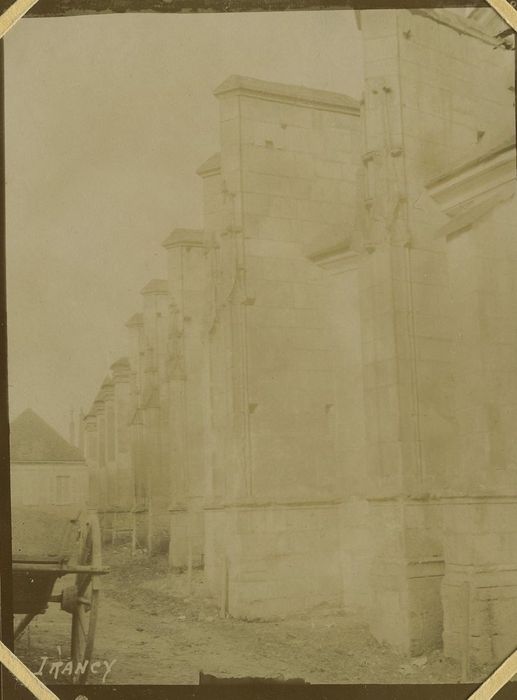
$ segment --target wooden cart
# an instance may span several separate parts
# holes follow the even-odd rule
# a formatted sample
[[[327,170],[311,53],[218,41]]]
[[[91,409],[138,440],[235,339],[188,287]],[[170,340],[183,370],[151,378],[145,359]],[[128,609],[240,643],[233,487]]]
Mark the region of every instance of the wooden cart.
[[[63,522],[64,538],[58,554],[38,557],[13,552],[13,610],[15,615],[22,615],[15,625],[15,641],[36,616],[45,612],[49,603],[59,603],[62,610],[71,615],[71,660],[73,664],[72,683],[85,683],[87,677],[94,646],[95,632],[99,606],[100,576],[107,573],[109,569],[102,566],[100,525],[95,511],[89,511]],[[57,580],[68,575],[75,576],[72,584],[63,587],[61,592],[52,594]]]

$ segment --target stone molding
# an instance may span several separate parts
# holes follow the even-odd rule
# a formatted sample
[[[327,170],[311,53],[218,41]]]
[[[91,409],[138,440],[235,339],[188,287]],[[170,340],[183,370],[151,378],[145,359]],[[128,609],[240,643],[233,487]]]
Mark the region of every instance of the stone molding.
[[[478,23],[471,18],[452,13],[446,9],[432,9],[416,8],[408,10],[412,14],[422,16],[452,29],[459,34],[466,35],[479,40],[494,47],[499,45],[500,41],[491,36],[481,29]]]
[[[437,231],[436,238],[447,237],[468,229],[500,204],[514,196],[516,189],[516,167],[515,142],[502,145],[475,159],[463,164],[436,178],[427,184],[427,191],[433,200],[451,220]]]
[[[370,503],[392,502],[393,503],[398,502],[402,504],[413,503],[440,505],[445,504],[473,505],[491,503],[517,503],[517,494],[506,494],[449,495],[410,496],[412,495],[400,496],[372,497],[366,497],[365,500]]]
[[[221,169],[221,153],[216,153],[205,161],[196,171],[197,174],[202,177],[209,177],[220,173]]]
[[[164,248],[168,249],[176,247],[206,247],[205,234],[204,230],[183,228],[175,228],[162,244]]]
[[[428,182],[427,187],[429,194],[446,215],[453,216],[466,206],[472,203],[477,203],[488,191],[491,195],[496,188],[509,183],[515,183],[516,175],[515,141],[507,143],[476,158],[458,166]]]
[[[93,402],[92,412],[96,415],[95,416],[103,415],[105,409],[104,405],[104,401],[98,398]]]
[[[126,327],[144,326],[143,325],[143,314],[141,313],[134,313],[126,323]]]
[[[128,358],[123,357],[125,358],[121,358],[111,365],[110,369],[112,373],[113,383],[116,384],[122,382],[127,382],[130,380],[131,370]]]
[[[85,429],[87,431],[91,431],[96,430],[96,416],[91,412],[84,417]]]
[[[141,292],[142,295],[154,294],[158,295],[167,294],[168,292],[168,284],[167,280],[161,279],[153,279],[145,285]]]
[[[334,247],[330,249],[312,254],[309,258],[313,263],[333,274],[339,274],[346,271],[357,269],[359,264],[359,253],[351,249],[348,242]]]
[[[243,96],[275,102],[289,103],[310,108],[328,111],[335,111],[359,117],[360,111],[359,101],[343,94],[317,89],[312,89],[305,86],[298,86],[272,82],[236,75],[231,75],[213,91],[216,97],[234,93]]]
[[[409,496],[365,497],[364,501],[368,503],[397,502],[403,505],[408,503],[437,505],[454,504],[462,505],[496,503],[517,503],[517,494],[491,494],[489,495],[469,496],[465,495],[451,496],[431,496],[427,497]],[[292,507],[297,508],[305,507],[309,508],[332,507],[346,505],[350,503],[356,503],[358,499],[336,498],[338,499],[323,499],[311,501],[295,500],[252,500],[211,502],[207,501],[202,506],[204,510],[217,510]],[[169,512],[182,511],[187,507],[179,504],[170,507]]]
[[[206,503],[202,506],[204,510],[238,510],[236,509],[250,510],[268,508],[322,508],[326,507],[331,508],[342,505],[346,502],[341,499],[331,499],[327,500],[307,501],[278,501],[266,500],[262,501],[256,500],[251,501],[249,500],[215,503]]]

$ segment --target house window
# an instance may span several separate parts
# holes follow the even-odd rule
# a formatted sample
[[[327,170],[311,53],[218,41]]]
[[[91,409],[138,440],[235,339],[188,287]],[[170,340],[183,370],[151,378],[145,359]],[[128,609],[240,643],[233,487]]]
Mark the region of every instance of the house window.
[[[23,474],[23,480],[22,501],[23,505],[28,506],[38,505],[39,501],[40,487],[38,475],[32,471],[28,471]]]
[[[70,476],[56,476],[56,501],[58,505],[65,505],[70,504],[71,500],[70,480]]]

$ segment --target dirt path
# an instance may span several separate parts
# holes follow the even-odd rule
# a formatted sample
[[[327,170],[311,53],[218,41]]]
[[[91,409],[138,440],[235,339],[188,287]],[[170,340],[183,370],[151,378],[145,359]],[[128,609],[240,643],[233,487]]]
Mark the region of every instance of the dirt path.
[[[407,659],[375,641],[364,624],[354,617],[339,610],[321,607],[307,614],[274,622],[249,622],[219,618],[215,605],[205,594],[202,572],[194,572],[190,594],[187,590],[187,575],[167,573],[165,559],[131,559],[127,548],[108,548],[105,558],[113,571],[105,578],[94,656],[100,662],[88,682],[103,682],[119,684],[198,684],[200,670],[214,675],[301,678],[312,683],[413,683],[460,682],[460,665],[443,658],[438,652],[413,660]],[[49,656],[41,677],[47,682],[67,682],[67,676],[49,677],[50,663],[61,656],[66,660],[69,651],[70,617],[53,604],[46,614],[33,623],[29,639],[25,634],[18,643],[18,652],[34,671],[40,669],[42,656]],[[478,669],[471,680],[486,678],[487,669]],[[108,673],[106,663],[113,663]]]

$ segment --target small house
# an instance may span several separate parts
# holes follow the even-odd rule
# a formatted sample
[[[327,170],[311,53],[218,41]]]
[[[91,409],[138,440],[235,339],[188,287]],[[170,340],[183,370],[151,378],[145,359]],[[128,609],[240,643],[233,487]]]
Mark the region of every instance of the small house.
[[[85,506],[88,501],[89,480],[87,466],[81,451],[66,440],[31,409],[27,409],[12,422],[10,428],[11,498],[12,506]]]

